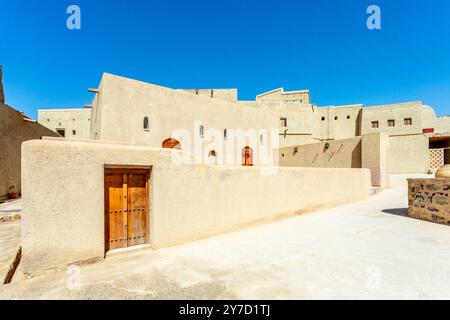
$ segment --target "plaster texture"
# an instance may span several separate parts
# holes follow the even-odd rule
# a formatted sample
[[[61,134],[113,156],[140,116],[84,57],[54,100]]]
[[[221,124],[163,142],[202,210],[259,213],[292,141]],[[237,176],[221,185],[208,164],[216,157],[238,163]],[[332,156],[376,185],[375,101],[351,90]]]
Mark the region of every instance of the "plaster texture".
[[[407,179],[413,176],[398,175],[390,178],[391,188],[363,201],[255,227],[156,251],[144,249],[109,256],[99,263],[80,265],[78,269],[71,269],[45,273],[31,279],[0,288],[0,299],[413,299],[417,300],[438,299],[450,299],[450,251],[450,234],[448,227],[407,217]],[[75,270],[80,270],[80,286],[69,279]]]
[[[24,188],[23,193],[23,271],[33,271],[104,256],[104,166],[146,167],[151,168],[150,188],[150,219],[149,232],[151,247],[158,248],[169,246],[237,229],[254,223],[360,200],[369,197],[371,185],[369,169],[231,167],[173,164],[170,152],[179,153],[180,151],[129,145],[78,142],[55,139],[25,142],[22,147]]]
[[[5,104],[0,104],[0,199],[6,197],[9,192],[21,193],[21,142],[34,139],[39,139],[43,136],[58,136],[57,134],[30,119],[22,113]],[[9,188],[14,185],[14,190]]]
[[[83,109],[56,109],[38,110],[38,123],[55,132],[58,130],[64,130],[66,138],[73,139],[90,139],[91,117],[92,110],[88,107]]]

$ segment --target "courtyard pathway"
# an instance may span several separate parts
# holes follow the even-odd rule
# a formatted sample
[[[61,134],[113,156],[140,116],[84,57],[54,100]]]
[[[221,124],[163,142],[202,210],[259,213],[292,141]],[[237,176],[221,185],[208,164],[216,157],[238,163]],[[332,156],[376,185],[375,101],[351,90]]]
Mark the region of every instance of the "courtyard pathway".
[[[412,219],[407,216],[406,182],[404,176],[395,176],[392,188],[361,202],[308,214],[211,238],[157,251],[141,250],[111,255],[105,260],[97,263],[46,274],[10,285],[0,287],[0,299],[185,299],[222,298],[255,299],[417,299],[450,298],[450,227]]]
[[[15,201],[7,202],[0,205],[0,286],[2,285],[11,265],[15,258],[20,245],[21,232],[20,227],[21,200],[17,200]]]

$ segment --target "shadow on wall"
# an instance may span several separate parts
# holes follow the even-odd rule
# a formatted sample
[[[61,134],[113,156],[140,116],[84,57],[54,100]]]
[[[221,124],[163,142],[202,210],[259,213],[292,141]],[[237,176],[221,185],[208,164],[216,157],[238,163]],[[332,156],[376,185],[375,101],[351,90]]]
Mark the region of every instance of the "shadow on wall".
[[[408,208],[393,208],[391,209],[386,209],[382,210],[382,212],[399,216],[408,217]]]

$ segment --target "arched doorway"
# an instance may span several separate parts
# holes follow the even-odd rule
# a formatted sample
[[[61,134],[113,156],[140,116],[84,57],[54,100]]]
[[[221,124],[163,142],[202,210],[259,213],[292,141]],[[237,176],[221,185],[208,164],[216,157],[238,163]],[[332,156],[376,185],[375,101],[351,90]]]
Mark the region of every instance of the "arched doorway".
[[[250,147],[246,146],[242,151],[242,166],[253,166],[253,151]]]
[[[171,139],[166,139],[162,144],[162,148],[175,149],[181,149],[181,145],[180,142],[174,139],[170,138]]]

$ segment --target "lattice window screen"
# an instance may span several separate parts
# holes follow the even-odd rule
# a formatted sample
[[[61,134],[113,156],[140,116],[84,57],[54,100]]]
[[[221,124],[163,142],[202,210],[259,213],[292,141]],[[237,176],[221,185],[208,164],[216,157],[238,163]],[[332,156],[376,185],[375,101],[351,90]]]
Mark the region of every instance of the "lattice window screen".
[[[441,168],[444,164],[444,149],[429,149],[429,169],[433,170],[437,170]]]

